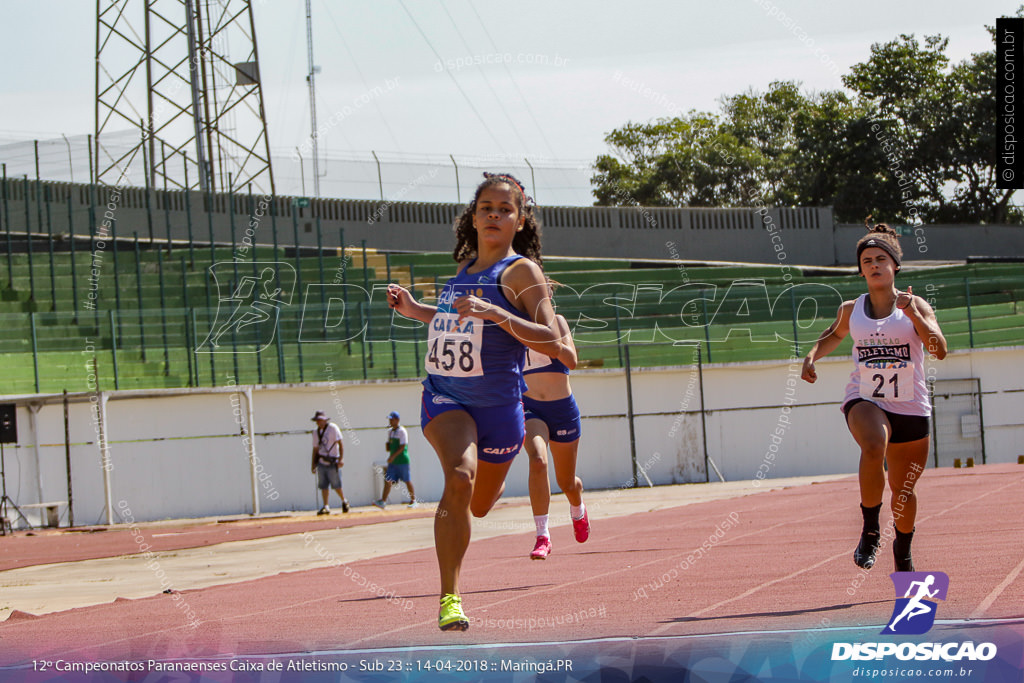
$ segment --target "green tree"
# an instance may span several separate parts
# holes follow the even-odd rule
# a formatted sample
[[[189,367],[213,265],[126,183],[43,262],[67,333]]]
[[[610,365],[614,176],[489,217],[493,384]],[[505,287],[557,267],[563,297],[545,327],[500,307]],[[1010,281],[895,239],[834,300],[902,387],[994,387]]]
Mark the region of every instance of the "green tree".
[[[856,104],[842,91],[825,92],[795,116],[795,151],[791,180],[791,206],[832,206],[837,219],[843,222],[860,222],[868,213],[880,216],[896,216],[902,208],[900,185],[888,182],[884,173],[887,163],[885,146],[877,140],[870,114],[864,107]]]
[[[796,146],[795,125],[796,115],[810,106],[811,102],[799,92],[799,84],[792,82],[773,82],[763,95],[751,90],[739,95],[723,98],[724,129],[734,136],[739,145],[756,164],[755,180],[757,184],[757,194],[767,203],[790,206],[793,202],[791,176],[794,170]],[[747,197],[748,204],[753,197]]]
[[[869,213],[890,221],[1022,223],[1021,211],[1009,203],[1014,191],[997,189],[994,162],[995,136],[994,49],[952,66],[946,54],[948,39],[926,35],[921,43],[911,34],[893,40],[872,45],[868,59],[852,68],[842,79],[848,90],[803,95],[797,82],[774,82],[764,94],[752,91],[722,98],[720,114],[697,112],[648,124],[631,123],[605,136],[614,153],[598,157],[592,182],[597,205],[708,206],[750,206],[755,198],[775,206],[832,206],[839,221],[859,222]]]
[[[616,153],[599,156],[595,162],[596,172],[591,181],[597,205],[706,206],[749,206],[753,198],[760,197],[768,203],[776,203],[785,196],[788,157],[792,152],[793,114],[805,103],[796,83],[776,82],[764,96],[752,91],[723,99],[723,116],[693,110],[686,116],[662,119],[648,124],[630,123],[608,134],[605,140]]]
[[[991,124],[995,119],[995,100],[991,83],[996,65],[994,51],[975,54],[969,59],[951,67],[945,52],[949,41],[941,36],[925,36],[923,45],[912,35],[901,35],[898,40],[872,45],[870,59],[853,67],[843,82],[873,114],[878,126],[885,131],[894,148],[887,166],[889,182],[898,182],[897,171],[910,181],[911,189],[903,191],[904,217],[916,210],[930,222],[1006,222],[1012,218],[1009,203],[1013,190],[997,190],[994,164],[995,132]]]
[[[712,206],[736,191],[720,179],[720,167],[725,164],[729,154],[716,151],[731,149],[730,141],[721,139],[720,123],[715,115],[692,112],[689,116],[658,120],[648,124],[629,124],[610,133],[604,140],[615,150],[615,155],[601,155],[595,162],[597,172],[592,180],[598,205],[693,206]]]
[[[692,112],[688,115],[644,125],[631,123],[610,133],[605,140],[617,153],[598,157],[592,182],[598,205],[640,204],[658,206],[746,207],[758,200],[777,206],[835,206],[841,220],[863,220],[866,197],[873,201],[868,206],[898,206],[896,188],[886,193],[877,171],[884,163],[884,153],[871,138],[867,113],[839,91],[805,96],[794,82],[774,82],[764,94],[752,90],[722,99],[722,115]]]

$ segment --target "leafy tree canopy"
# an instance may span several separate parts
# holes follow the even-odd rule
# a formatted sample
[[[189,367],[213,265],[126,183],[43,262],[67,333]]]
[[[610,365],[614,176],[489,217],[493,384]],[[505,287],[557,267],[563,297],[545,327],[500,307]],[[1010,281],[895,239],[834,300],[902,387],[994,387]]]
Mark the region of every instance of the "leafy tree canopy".
[[[722,98],[719,112],[696,112],[646,123],[628,123],[605,136],[611,152],[597,157],[591,182],[597,205],[744,207],[759,201],[776,206],[833,206],[838,221],[859,223],[868,213],[892,222],[973,223],[1024,222],[1020,210],[1009,204],[1013,191],[997,189],[994,161],[996,104],[992,85],[997,64],[994,49],[952,65],[946,54],[948,40],[940,36],[900,35],[896,40],[872,45],[870,56],[843,76],[844,90],[804,94],[796,82],[776,81],[764,92],[750,91]],[[987,27],[995,41],[995,28]]]

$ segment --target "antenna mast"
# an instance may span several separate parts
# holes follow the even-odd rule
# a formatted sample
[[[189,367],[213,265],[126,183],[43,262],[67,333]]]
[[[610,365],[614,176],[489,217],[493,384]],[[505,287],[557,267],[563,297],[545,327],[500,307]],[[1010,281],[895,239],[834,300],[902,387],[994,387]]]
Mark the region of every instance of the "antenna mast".
[[[319,175],[318,136],[316,114],[315,79],[315,75],[320,69],[314,65],[312,24],[311,15],[311,0],[306,0],[306,17],[307,37],[308,69],[307,80],[309,87],[312,155],[314,197],[320,198]]]

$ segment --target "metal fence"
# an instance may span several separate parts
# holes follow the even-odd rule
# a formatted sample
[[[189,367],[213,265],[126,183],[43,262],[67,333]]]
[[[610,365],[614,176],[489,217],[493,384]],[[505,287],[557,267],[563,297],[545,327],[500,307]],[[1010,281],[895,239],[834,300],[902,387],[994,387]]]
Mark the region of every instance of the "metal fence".
[[[934,408],[931,447],[935,467],[947,467],[974,462],[975,457],[979,457],[979,465],[986,461],[981,389],[979,378],[937,380],[932,383],[932,400]]]
[[[546,205],[569,206],[591,206],[595,199],[591,190],[592,160],[569,160],[505,155],[475,156],[452,154],[420,155],[378,151],[347,153],[322,153],[319,165],[321,197],[416,202],[461,202],[467,200],[479,182],[483,171],[510,172],[524,182],[529,193]],[[93,173],[92,136],[75,135],[41,140],[0,139],[0,163],[5,164],[8,177],[83,183],[89,183]],[[313,193],[312,160],[298,150],[274,149],[272,153],[276,190],[279,195],[311,197]],[[161,186],[153,189],[177,189],[187,185],[182,158],[157,148],[155,162],[159,170],[173,178],[169,188]],[[136,145],[135,133],[127,131],[103,135],[103,149],[112,158],[121,158]],[[140,188],[147,185],[143,164],[140,160],[124,168],[123,184]],[[190,159],[190,185],[197,188],[194,160]],[[269,189],[256,187],[256,193]]]
[[[255,272],[246,264],[222,263],[226,275],[239,266],[238,278],[225,278],[225,287],[190,286],[187,266],[170,278],[160,277],[159,292],[135,297],[120,304],[74,310],[0,313],[0,394],[137,388],[223,386],[230,383],[263,384],[351,379],[413,378],[425,374],[426,326],[397,315],[383,303],[387,279],[365,283],[306,283],[301,297],[284,297],[275,282],[294,288],[294,282],[266,269]],[[728,288],[697,287],[680,293],[658,283],[636,284],[607,282],[577,293],[557,295],[558,310],[570,321],[583,367],[625,367],[628,346],[634,366],[674,366],[689,363],[691,352],[679,347],[700,345],[704,360],[715,363],[778,359],[804,355],[828,323],[846,292],[820,283],[799,295],[796,287],[748,283]],[[1010,345],[1024,342],[1024,326],[1016,302],[971,304],[938,312],[952,349]],[[431,302],[436,286],[419,284],[412,287],[421,300]],[[135,292],[139,280],[126,276],[115,291]],[[177,289],[176,303],[160,305],[171,299],[170,287]],[[849,339],[835,354],[848,353]],[[768,295],[754,296],[760,288]]]

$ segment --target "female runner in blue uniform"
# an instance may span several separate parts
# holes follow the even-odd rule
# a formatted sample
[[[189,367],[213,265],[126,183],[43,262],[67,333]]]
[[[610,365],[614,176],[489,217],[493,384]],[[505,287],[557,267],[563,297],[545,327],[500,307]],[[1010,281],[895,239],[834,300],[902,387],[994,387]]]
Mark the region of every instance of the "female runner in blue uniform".
[[[455,223],[457,242],[453,255],[459,266],[457,275],[446,283],[438,297],[436,307],[417,303],[406,289],[391,283],[388,289],[389,305],[401,315],[429,324],[421,421],[424,435],[438,454],[446,481],[433,526],[441,581],[440,629],[467,630],[470,623],[462,608],[459,586],[460,567],[470,540],[471,516],[484,517],[504,491],[504,479],[525,437],[522,401],[525,343],[546,353],[556,354],[560,337],[554,324],[554,314],[540,262],[539,224],[521,184],[511,176],[486,174],[486,179],[477,189],[473,200]]]
[[[568,500],[576,542],[586,542],[590,532],[589,520],[582,498],[583,485],[576,473],[576,462],[581,429],[580,413],[569,382],[569,372],[576,368],[577,354],[568,323],[563,315],[556,315],[556,323],[561,337],[557,356],[551,357],[528,348],[523,374],[528,388],[523,397],[526,423],[526,441],[524,446],[529,458],[529,491],[537,532],[535,546],[530,555],[530,559],[545,560],[552,549],[548,527],[550,495],[547,455],[549,443],[554,464],[556,481]]]
[[[836,320],[822,335],[804,360],[802,378],[811,383],[816,381],[815,361],[833,351],[848,334],[852,334],[854,364],[842,406],[849,430],[860,447],[859,479],[863,525],[861,539],[854,553],[854,562],[867,570],[875,564],[880,538],[879,518],[886,478],[883,463],[887,464],[895,538],[892,544],[896,571],[914,571],[911,548],[917,510],[915,484],[928,459],[931,408],[924,367],[925,350],[938,361],[946,357],[947,345],[931,307],[923,298],[898,290],[893,282],[903,256],[895,231],[880,223],[857,243],[857,268],[866,281],[868,293],[841,305]]]

